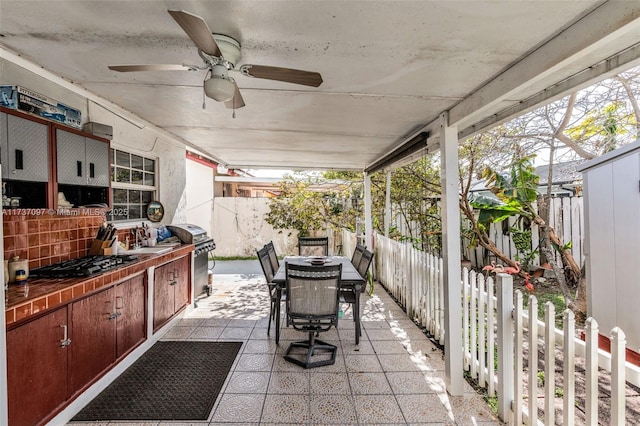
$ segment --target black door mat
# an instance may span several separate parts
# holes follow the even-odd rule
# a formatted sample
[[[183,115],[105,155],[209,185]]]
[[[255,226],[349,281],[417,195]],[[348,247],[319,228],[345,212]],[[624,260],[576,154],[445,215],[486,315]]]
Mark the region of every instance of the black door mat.
[[[155,344],[121,375],[71,420],[75,421],[120,420],[207,420],[219,393],[242,345],[242,342],[162,341]]]

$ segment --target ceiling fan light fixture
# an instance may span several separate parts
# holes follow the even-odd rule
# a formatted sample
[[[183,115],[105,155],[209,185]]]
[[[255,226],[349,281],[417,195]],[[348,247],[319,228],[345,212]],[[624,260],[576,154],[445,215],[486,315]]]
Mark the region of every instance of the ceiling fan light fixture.
[[[227,77],[216,75],[212,75],[209,79],[204,82],[204,89],[206,96],[219,102],[223,102],[231,100],[235,93],[236,87],[233,81]]]
[[[223,58],[227,61],[231,63],[234,67],[239,63],[241,56],[241,46],[239,42],[233,38],[229,36],[221,34],[215,34],[214,32],[213,37],[217,44]]]

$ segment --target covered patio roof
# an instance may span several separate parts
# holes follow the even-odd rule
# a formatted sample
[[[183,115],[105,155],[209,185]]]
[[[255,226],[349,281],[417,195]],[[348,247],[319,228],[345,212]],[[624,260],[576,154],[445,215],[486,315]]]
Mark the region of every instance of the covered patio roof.
[[[640,3],[636,1],[349,1],[65,1],[4,1],[0,7],[0,42],[2,57],[34,72],[49,71],[92,93],[87,109],[108,108],[140,126],[157,126],[229,168],[263,168],[371,170],[388,165],[387,155],[426,131],[432,148],[438,145],[436,126],[442,113],[447,111],[449,126],[455,126],[462,137],[472,134],[601,77],[637,63],[640,52]],[[119,73],[108,69],[109,64],[203,64],[193,43],[166,9],[185,10],[204,18],[212,32],[230,35],[242,45],[242,63],[287,67],[320,72],[324,82],[317,88],[243,76],[232,72],[247,105],[235,113],[209,98],[202,110],[204,71],[158,71]],[[391,161],[409,156],[412,150],[405,150]],[[3,84],[11,84],[11,75],[4,75]]]
[[[640,1],[607,0],[561,1],[293,1],[145,1],[89,0],[23,1],[3,0],[0,9],[0,64],[3,84],[10,84],[15,72],[27,72],[53,79],[65,89],[80,91],[87,99],[86,112],[106,109],[140,128],[148,127],[178,140],[229,168],[330,169],[365,171],[365,226],[369,247],[372,243],[370,172],[391,167],[439,148],[442,164],[442,207],[445,302],[446,390],[452,395],[463,395],[462,359],[455,353],[462,347],[460,303],[460,248],[457,141],[640,62]],[[242,44],[240,64],[255,64],[319,72],[324,82],[317,88],[232,74],[247,105],[234,113],[209,98],[203,110],[203,83],[207,71],[154,71],[119,73],[108,69],[109,65],[142,64],[202,64],[196,47],[166,9],[185,10],[203,18],[212,32],[228,35]]]

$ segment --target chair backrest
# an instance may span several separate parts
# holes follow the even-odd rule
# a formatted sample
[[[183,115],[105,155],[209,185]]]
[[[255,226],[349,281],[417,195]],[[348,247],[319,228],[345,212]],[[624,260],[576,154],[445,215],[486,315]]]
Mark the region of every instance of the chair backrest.
[[[353,254],[352,257],[351,262],[353,266],[357,268],[359,264],[362,257],[362,253],[366,250],[366,247],[360,244],[357,244]]]
[[[328,256],[328,237],[298,237],[298,242],[299,256]]]
[[[279,268],[279,263],[275,249],[274,245],[272,241],[271,241],[265,245],[266,250],[267,248],[272,269],[274,273],[275,274]]]
[[[336,325],[338,318],[341,265],[319,266],[294,265],[285,263],[287,299],[287,314],[292,320],[301,319],[308,321],[319,320],[330,320],[331,324]]]
[[[373,252],[370,251],[365,249],[362,255],[361,259],[356,268],[358,272],[362,277],[366,279],[367,272],[369,268],[372,261],[373,256]]]
[[[274,273],[271,264],[267,248],[263,247],[257,251],[257,255],[264,274],[266,280],[268,284],[273,281]]]

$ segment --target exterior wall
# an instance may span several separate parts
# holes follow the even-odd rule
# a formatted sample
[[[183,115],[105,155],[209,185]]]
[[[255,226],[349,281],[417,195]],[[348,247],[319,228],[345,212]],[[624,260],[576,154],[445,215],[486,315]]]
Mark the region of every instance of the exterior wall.
[[[256,256],[256,250],[272,240],[278,255],[297,255],[297,233],[292,231],[290,236],[286,231],[281,233],[266,222],[265,217],[269,210],[269,198],[217,197],[214,199],[213,218],[213,230],[212,234],[216,243],[215,255],[224,257],[233,256]]]
[[[212,235],[214,188],[214,168],[197,162],[187,159],[186,178],[188,184],[186,188],[186,222],[197,225],[206,230],[209,235]]]
[[[640,321],[637,314],[637,310],[640,303],[640,294],[636,272],[634,266],[640,264],[640,220],[637,215],[640,210],[640,193],[638,185],[640,181],[640,143],[633,149],[621,149],[617,154],[615,150],[605,158],[597,159],[586,164],[584,169],[585,195],[585,218],[587,233],[585,248],[587,263],[588,307],[588,315],[597,319],[600,330],[610,330],[615,327],[620,327],[626,333],[628,348],[636,352],[640,351]]]

